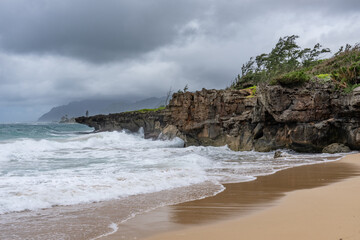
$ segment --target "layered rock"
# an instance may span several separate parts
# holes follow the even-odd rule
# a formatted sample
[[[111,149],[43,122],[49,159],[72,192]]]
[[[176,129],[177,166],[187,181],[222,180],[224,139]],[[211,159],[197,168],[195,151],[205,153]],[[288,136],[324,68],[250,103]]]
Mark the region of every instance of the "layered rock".
[[[251,150],[253,146],[251,141],[252,135],[251,131],[257,126],[252,122],[253,112],[257,103],[257,98],[251,96],[249,92],[244,90],[208,90],[204,89],[193,93],[190,92],[175,94],[169,104],[168,108],[170,113],[166,116],[166,122],[170,125],[175,126],[184,137],[183,137],[187,145],[204,145],[221,146],[227,144],[233,149],[238,150]]]
[[[324,147],[332,143],[340,143],[348,145],[351,149],[360,149],[360,88],[356,89],[352,93],[347,95],[335,90],[331,84],[322,84],[310,82],[306,86],[295,88],[287,88],[279,86],[271,86],[267,85],[259,86],[255,97],[247,90],[204,90],[193,92],[175,93],[166,110],[157,112],[141,113],[127,113],[113,114],[105,116],[101,115],[88,118],[77,118],[77,122],[84,123],[101,131],[126,129],[137,131],[140,127],[144,128],[146,137],[157,137],[161,132],[161,137],[172,137],[176,136],[184,139],[186,145],[207,145],[218,146],[227,145],[234,150],[247,150],[268,151],[280,148],[288,148],[305,152],[321,152]]]
[[[142,127],[144,131],[145,138],[157,138],[166,125],[164,121],[164,114],[157,112],[148,112],[144,113],[133,111],[135,112],[127,112],[105,115],[99,115],[88,117],[80,117],[75,119],[77,123],[85,124],[89,126],[94,128],[96,132],[103,131],[115,131],[128,130],[132,132],[138,132]]]

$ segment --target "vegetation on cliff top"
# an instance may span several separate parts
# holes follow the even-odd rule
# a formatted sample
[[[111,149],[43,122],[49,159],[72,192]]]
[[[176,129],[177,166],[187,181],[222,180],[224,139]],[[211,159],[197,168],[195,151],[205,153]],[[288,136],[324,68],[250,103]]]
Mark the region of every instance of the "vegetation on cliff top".
[[[130,112],[135,112],[140,113],[153,112],[161,110],[164,110],[165,108],[165,106],[161,106],[161,107],[153,109],[143,109],[132,111],[127,111]]]
[[[337,88],[342,88],[346,92],[351,90],[360,84],[360,43],[353,46],[347,45],[341,48],[330,59],[321,59],[324,53],[330,53],[330,49],[324,48],[318,43],[312,48],[306,48],[302,49],[296,42],[298,36],[293,35],[281,38],[269,54],[264,53],[252,58],[242,66],[241,73],[235,79],[231,86],[234,89],[242,89],[257,85],[263,82],[273,85],[277,84],[289,87],[300,85],[310,80],[324,82],[328,82],[332,81]]]

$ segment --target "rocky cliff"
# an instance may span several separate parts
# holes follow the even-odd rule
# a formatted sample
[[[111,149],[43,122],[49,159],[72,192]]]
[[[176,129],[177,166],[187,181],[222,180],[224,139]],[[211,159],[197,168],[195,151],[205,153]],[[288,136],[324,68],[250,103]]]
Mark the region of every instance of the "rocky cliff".
[[[301,87],[286,88],[278,85],[272,86],[267,85],[259,86],[255,95],[247,90],[203,90],[195,92],[176,93],[165,110],[157,112],[141,113],[126,113],[96,116],[87,118],[79,118],[75,121],[94,127],[98,131],[128,129],[136,132],[140,127],[144,128],[146,137],[155,137],[159,135],[169,137],[177,136],[184,139],[186,145],[206,145],[219,146],[227,144],[232,150],[247,150],[268,151],[280,148],[288,148],[303,152],[319,152],[326,146],[332,143],[342,143],[347,145],[352,149],[360,149],[360,88],[355,89],[351,94],[345,94],[337,90],[330,84],[323,84],[311,82]]]
[[[153,112],[148,112],[144,113],[135,111],[133,112],[126,112],[114,114],[104,115],[99,115],[88,117],[80,117],[75,119],[77,123],[85,124],[91,127],[95,128],[95,132],[104,131],[115,131],[128,130],[132,132],[137,132],[140,128],[144,129],[145,138],[156,138],[160,135],[161,131],[165,128],[166,124],[164,120],[165,114],[164,116],[163,111]]]

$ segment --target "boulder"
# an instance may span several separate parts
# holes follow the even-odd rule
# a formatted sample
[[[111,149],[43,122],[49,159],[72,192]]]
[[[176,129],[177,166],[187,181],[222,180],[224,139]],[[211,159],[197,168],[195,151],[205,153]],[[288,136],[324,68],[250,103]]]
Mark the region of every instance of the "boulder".
[[[274,156],[274,158],[278,158],[282,157],[282,152],[280,151],[275,151]]]
[[[329,145],[324,148],[323,148],[322,152],[324,153],[328,153],[332,154],[337,153],[344,153],[349,152],[351,151],[349,147],[343,144],[339,143],[334,143]]]
[[[171,140],[175,138],[176,137],[178,137],[184,140],[185,140],[185,138],[181,133],[176,127],[177,126],[171,125],[167,125],[162,131],[160,135],[159,134],[159,139],[166,140]]]

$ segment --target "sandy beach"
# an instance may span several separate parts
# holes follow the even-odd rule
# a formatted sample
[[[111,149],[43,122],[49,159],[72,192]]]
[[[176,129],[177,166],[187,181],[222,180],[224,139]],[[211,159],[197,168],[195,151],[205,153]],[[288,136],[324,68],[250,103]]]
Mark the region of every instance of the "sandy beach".
[[[360,166],[360,153],[344,157],[339,162],[302,167],[286,170],[265,178],[277,178],[281,175],[288,174],[294,176],[290,185],[294,189],[290,191],[283,189],[277,193],[281,195],[285,197],[277,196],[278,200],[270,202],[260,195],[257,197],[264,202],[257,205],[256,211],[249,211],[249,204],[247,208],[247,214],[240,214],[234,218],[207,224],[192,225],[183,229],[158,234],[146,239],[150,240],[187,239],[225,239],[229,240],[234,239],[258,240],[269,239],[283,240],[326,239],[343,240],[360,239],[360,177],[358,173]],[[306,176],[305,172],[311,168],[317,170],[318,174],[310,173]],[[303,170],[303,176],[295,176],[293,171]],[[283,188],[287,183],[278,182],[277,188]],[[196,223],[197,213],[187,217],[193,217]],[[341,174],[345,175],[342,180]],[[340,175],[334,177],[336,173]],[[306,179],[310,182],[305,183]]]
[[[358,191],[360,184],[360,153],[346,157],[339,161],[297,167],[283,170],[271,175],[261,176],[254,181],[231,184],[225,184],[226,190],[215,196],[203,199],[159,208],[137,216],[119,225],[118,231],[101,239],[111,240],[126,239],[166,240],[171,239],[300,239],[360,239],[360,206],[357,206],[360,201],[360,195]]]

